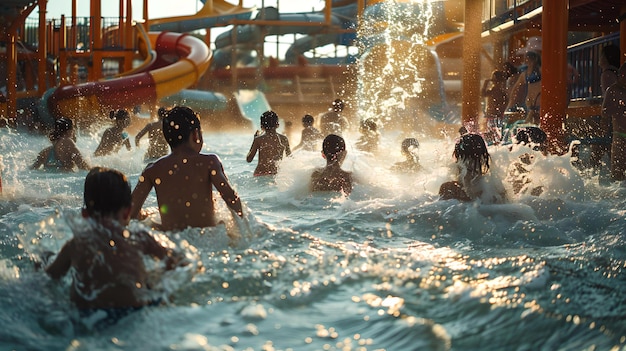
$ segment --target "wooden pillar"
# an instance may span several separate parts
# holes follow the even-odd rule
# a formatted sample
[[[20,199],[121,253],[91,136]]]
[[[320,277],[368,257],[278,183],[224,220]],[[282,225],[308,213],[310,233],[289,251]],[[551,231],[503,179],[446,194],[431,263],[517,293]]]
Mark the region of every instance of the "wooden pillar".
[[[148,0],[144,0],[143,3],[143,10],[144,28],[147,34],[148,31],[149,33],[149,19],[148,4]]]
[[[9,120],[15,121],[17,117],[17,61],[18,59],[16,43],[16,32],[10,27],[6,34],[7,75],[7,116]]]
[[[464,125],[468,124],[472,124],[476,126],[480,113],[480,71],[481,35],[482,1],[465,1],[465,29],[463,41],[463,64],[462,87],[462,121]]]
[[[59,76],[62,82],[65,83],[69,82],[68,78],[67,51],[66,40],[67,42],[66,23],[65,15],[61,15],[61,22],[59,30]]]
[[[543,3],[542,26],[542,47],[541,92],[540,103],[541,127],[546,133],[548,137],[548,152],[555,154],[564,154],[567,150],[564,127],[568,102],[567,89],[567,42],[568,20],[568,0],[551,0]]]
[[[626,61],[626,5],[624,5],[620,10],[620,14],[619,18],[620,22],[620,40],[621,58],[620,63],[625,63]]]
[[[133,26],[132,11],[132,0],[126,0],[126,10],[125,23],[126,21],[125,32],[121,37],[125,38],[124,45],[125,54],[124,57],[124,70],[127,71],[131,70],[133,68],[134,46]]]
[[[99,80],[102,76],[102,51],[103,47],[102,40],[102,29],[101,6],[101,0],[91,0],[90,6],[92,39],[91,46],[91,61],[92,67],[89,79],[91,81]]]
[[[46,30],[46,22],[47,0],[43,0],[38,2],[39,12],[38,21],[39,19],[38,37],[39,35],[38,46],[38,50],[37,54],[38,58],[38,75],[37,79],[38,83],[38,95],[42,97],[47,88],[47,74],[46,76],[47,68],[47,41],[45,40],[47,31]],[[57,82],[51,82],[51,85],[53,85]]]

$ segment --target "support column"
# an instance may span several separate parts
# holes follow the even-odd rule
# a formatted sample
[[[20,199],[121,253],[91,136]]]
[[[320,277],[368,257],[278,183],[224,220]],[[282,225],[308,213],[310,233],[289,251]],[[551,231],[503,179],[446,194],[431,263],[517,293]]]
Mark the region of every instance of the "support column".
[[[620,24],[620,40],[621,58],[620,63],[625,63],[626,61],[626,5],[624,5],[620,10],[620,14],[619,18]]]
[[[546,133],[548,137],[548,151],[553,154],[563,155],[567,150],[564,127],[568,102],[567,89],[567,42],[568,20],[568,0],[553,0],[544,2],[542,18],[542,57],[540,111],[541,117],[541,127]]]
[[[46,74],[48,69],[47,64],[47,47],[46,32],[47,34],[46,26],[46,22],[47,0],[38,1],[39,11],[39,23],[38,34],[39,36],[37,53],[38,59],[38,70],[37,74],[38,88],[38,95],[43,96],[48,86],[48,79],[49,75]],[[54,86],[56,82],[51,80],[51,85]]]
[[[463,41],[463,64],[462,87],[462,121],[464,125],[469,124],[477,125],[478,120],[480,113],[480,69],[481,35],[482,1],[465,1],[465,29]]]

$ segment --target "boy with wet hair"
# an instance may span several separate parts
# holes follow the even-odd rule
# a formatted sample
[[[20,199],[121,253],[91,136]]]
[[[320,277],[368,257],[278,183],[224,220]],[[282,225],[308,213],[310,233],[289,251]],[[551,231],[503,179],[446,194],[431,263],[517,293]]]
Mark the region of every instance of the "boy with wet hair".
[[[110,111],[109,118],[114,121],[114,126],[105,130],[102,136],[100,143],[94,152],[94,157],[103,156],[116,153],[120,150],[122,146],[125,146],[127,150],[131,150],[131,146],[128,133],[124,131],[131,123],[130,113],[124,109]]]
[[[189,227],[210,227],[216,225],[213,195],[213,186],[218,191],[228,207],[236,212],[238,216],[243,216],[241,200],[229,182],[220,159],[216,154],[202,153],[203,139],[200,122],[194,111],[185,106],[174,106],[163,120],[163,134],[171,149],[171,153],[146,166],[132,194],[133,205],[131,214],[132,218],[146,218],[146,213],[142,211],[142,207],[151,190],[155,189],[161,221],[160,230],[180,230]]]
[[[139,147],[141,138],[146,134],[148,134],[149,147],[144,156],[144,160],[148,161],[157,159],[168,154],[169,150],[169,146],[165,140],[162,130],[162,124],[164,119],[168,112],[165,107],[160,107],[157,112],[158,120],[149,123],[140,131],[139,131],[135,137],[135,143],[136,147]]]
[[[300,143],[292,150],[294,151],[301,148],[308,151],[315,151],[319,141],[323,139],[323,136],[319,130],[313,126],[314,122],[314,118],[312,115],[306,114],[302,119],[303,130],[302,130]]]
[[[252,162],[258,150],[259,155],[257,167],[255,169],[254,176],[277,175],[279,163],[283,159],[283,155],[290,156],[291,152],[288,139],[285,135],[277,133],[276,129],[279,127],[279,119],[277,114],[273,111],[265,111],[260,118],[260,125],[264,133],[256,132],[250,149],[245,160],[249,163]]]
[[[326,167],[322,168],[316,169],[311,176],[310,188],[312,192],[325,191],[332,191],[341,192],[348,196],[352,190],[352,176],[351,172],[344,171],[341,167],[347,154],[345,142],[341,136],[330,134],[324,139],[323,144],[322,156],[326,159]]]
[[[54,260],[45,270],[48,275],[55,279],[59,279],[71,270],[72,282],[70,296],[75,305],[81,310],[81,314],[89,314],[103,308],[109,317],[119,317],[121,312],[129,312],[140,307],[155,303],[151,299],[147,282],[148,274],[144,264],[144,256],[166,261],[166,267],[171,268],[178,262],[180,257],[170,250],[165,248],[146,232],[131,232],[126,227],[130,220],[131,200],[130,185],[125,175],[118,171],[111,169],[95,167],[87,174],[84,185],[84,205],[82,214],[86,221],[83,231],[75,232],[73,238],[66,242]]]

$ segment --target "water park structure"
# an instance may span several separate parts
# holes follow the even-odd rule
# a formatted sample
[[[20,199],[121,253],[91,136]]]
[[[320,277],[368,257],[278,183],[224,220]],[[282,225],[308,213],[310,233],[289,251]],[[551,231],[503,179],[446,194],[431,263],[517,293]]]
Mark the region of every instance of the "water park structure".
[[[102,0],[90,0],[90,18],[76,17],[77,0],[72,0],[71,16],[54,19],[46,18],[47,0],[10,0],[0,5],[2,44],[0,51],[0,114],[12,124],[40,123],[45,126],[61,115],[68,114],[87,124],[97,120],[112,108],[154,107],[160,104],[196,104],[203,117],[217,125],[244,127],[265,109],[272,108],[284,119],[295,121],[305,114],[325,111],[332,100],[342,97],[351,107],[347,113],[354,119],[376,116],[387,124],[417,130],[427,122],[455,126],[479,122],[482,112],[480,85],[493,69],[515,59],[516,53],[532,37],[541,36],[543,42],[542,66],[541,125],[550,138],[552,152],[563,153],[573,128],[584,129],[587,122],[599,116],[597,89],[599,72],[596,65],[600,48],[610,42],[618,43],[623,53],[626,48],[626,8],[620,0],[562,0],[544,3],[536,0],[434,1],[385,0],[326,0],[322,10],[283,14],[279,5],[244,9],[242,1],[206,0],[195,15],[150,19],[147,0],[143,4],[143,21],[134,22],[132,1],[119,0],[119,17],[105,18],[101,16]],[[567,70],[568,63],[581,74],[568,95]],[[284,55],[267,48],[272,41],[274,47],[289,46]],[[211,32],[217,28],[224,31],[212,39]],[[35,21],[29,21],[36,8],[39,14]]]

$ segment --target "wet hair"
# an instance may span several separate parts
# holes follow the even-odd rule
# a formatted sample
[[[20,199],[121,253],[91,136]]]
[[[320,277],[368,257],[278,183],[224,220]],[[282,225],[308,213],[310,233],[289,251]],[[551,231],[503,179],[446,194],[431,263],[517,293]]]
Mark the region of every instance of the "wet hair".
[[[344,108],[344,104],[343,100],[339,99],[335,99],[332,103],[332,106],[333,110],[339,112],[343,110]]]
[[[130,115],[128,111],[124,109],[118,109],[116,110],[111,110],[109,113],[109,118],[116,121],[123,121],[128,120],[130,119]]]
[[[376,132],[377,130],[377,124],[374,119],[369,118],[368,119],[361,121],[361,125],[360,126],[363,131],[369,131]]]
[[[620,65],[620,57],[621,55],[619,47],[618,47],[614,45],[607,45],[602,48],[602,53],[601,53],[607,60],[609,64],[615,67],[619,67]]]
[[[306,113],[302,119],[302,122],[304,126],[308,126],[313,125],[314,121],[314,117],[311,115],[307,114]]]
[[[84,208],[90,216],[106,216],[113,215],[122,208],[130,207],[132,201],[130,184],[127,177],[122,173],[116,170],[102,167],[95,167],[90,170],[85,179],[84,188]]]
[[[505,62],[504,65],[503,70],[505,73],[507,77],[507,78],[512,76],[518,73],[518,71],[517,67],[510,62]]]
[[[195,112],[188,107],[182,106],[176,106],[169,110],[167,114],[163,119],[162,128],[164,136],[169,145],[173,148],[185,143],[189,140],[191,133],[195,130],[200,130],[201,128],[199,119]]]
[[[469,170],[477,174],[485,174],[489,169],[489,164],[490,158],[485,141],[481,136],[477,134],[470,133],[462,136],[460,138],[456,143],[453,155],[457,160],[462,162],[468,166]]]
[[[495,82],[505,82],[507,78],[507,73],[503,71],[499,70],[494,70],[492,73],[492,77]]]
[[[273,111],[266,111],[261,115],[260,120],[260,124],[263,129],[273,129],[278,127],[279,123],[279,118],[277,114]]]
[[[529,126],[517,129],[515,136],[515,140],[517,144],[523,143],[527,145],[536,144],[533,149],[537,149],[547,141],[547,136],[545,132],[538,127]]]
[[[415,138],[407,138],[403,140],[401,144],[401,149],[402,153],[409,154],[411,153],[409,149],[411,147],[419,148],[419,143],[417,139]]]
[[[73,128],[73,123],[71,119],[64,117],[62,117],[55,120],[54,127],[53,131],[49,134],[49,139],[52,141],[58,140],[61,137],[67,132],[72,130]]]
[[[328,160],[332,161],[336,159],[339,153],[346,150],[345,140],[340,136],[333,134],[328,134],[323,141],[323,146],[322,151],[326,158]]]

